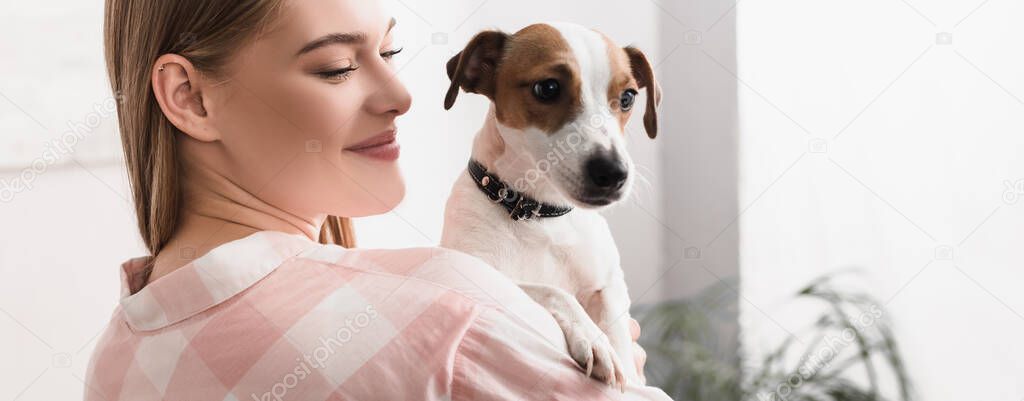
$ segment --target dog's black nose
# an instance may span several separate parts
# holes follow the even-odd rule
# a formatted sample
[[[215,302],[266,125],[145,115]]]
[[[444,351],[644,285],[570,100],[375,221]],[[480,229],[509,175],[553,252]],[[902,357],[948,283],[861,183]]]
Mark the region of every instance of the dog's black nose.
[[[625,182],[627,177],[627,172],[625,167],[617,158],[599,157],[594,157],[587,161],[585,168],[592,184],[597,187],[603,189],[620,189]]]

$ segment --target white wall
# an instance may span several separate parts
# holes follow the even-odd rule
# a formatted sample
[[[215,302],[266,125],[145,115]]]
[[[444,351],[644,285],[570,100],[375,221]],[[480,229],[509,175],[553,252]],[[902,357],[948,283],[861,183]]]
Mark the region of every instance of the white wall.
[[[0,399],[37,400],[75,399],[81,396],[85,368],[95,340],[118,299],[118,263],[143,253],[129,204],[125,176],[120,166],[114,114],[105,111],[110,98],[101,52],[102,2],[85,3],[65,0],[54,3],[0,2],[0,44],[0,132],[0,180],[17,180],[33,161],[41,160],[25,177],[33,189],[12,193],[11,199],[0,203],[0,382]],[[653,3],[624,8],[612,1],[545,2],[536,0],[515,2],[452,0],[442,2],[389,2],[400,22],[397,32],[406,51],[396,59],[401,77],[415,97],[411,112],[400,120],[404,168],[409,186],[408,197],[393,213],[357,221],[361,247],[391,247],[433,245],[439,240],[443,207],[451,184],[466,164],[471,139],[487,106],[482,97],[463,95],[455,109],[446,113],[440,104],[448,82],[442,66],[480,29],[498,27],[511,31],[540,20],[570,20],[596,27],[625,44],[636,44],[657,60],[657,26],[638,22],[653,20]],[[648,141],[637,118],[630,126],[630,143],[636,161],[652,185],[641,190],[631,204],[607,213],[618,236],[630,286],[638,303],[661,300],[662,237],[658,141]],[[68,137],[74,146],[58,148],[48,141]],[[447,33],[447,43],[433,44],[436,32]],[[67,124],[88,124],[76,132]],[[50,164],[45,152],[59,156]]]
[[[1,183],[21,182],[31,189],[20,190],[0,183],[0,285],[0,400],[80,399],[85,366],[95,338],[116,302],[118,293],[118,263],[140,251],[121,170],[110,163],[118,157],[115,122],[100,49],[102,12],[99,3],[63,1],[56,3],[0,2],[0,55],[0,160]]]
[[[817,275],[853,266],[865,270],[860,284],[888,306],[887,317],[892,319],[922,400],[1020,400],[1024,395],[1024,299],[1019,251],[1024,232],[1024,208],[1003,201],[1004,182],[1024,179],[1024,97],[1024,56],[1021,52],[1023,3],[1010,1],[896,1],[824,2],[808,0],[744,1],[737,8],[740,121],[740,206],[748,209],[740,221],[743,338],[748,351],[758,355],[787,335],[809,325],[810,306],[786,302],[790,294]]]
[[[134,221],[127,203],[123,175],[119,167],[91,167],[91,173],[77,167],[50,170],[35,181],[35,189],[18,195],[13,201],[0,205],[0,216],[4,229],[0,231],[0,356],[0,398],[21,400],[80,399],[85,367],[96,338],[117,302],[119,289],[117,265],[125,259],[141,254],[142,247],[133,228]]]
[[[737,216],[740,212],[738,203],[737,104],[736,80],[723,69],[735,70],[736,41],[733,2],[722,0],[695,2],[661,2],[657,12],[661,54],[657,64],[665,94],[662,108],[663,124],[660,139],[664,215],[665,239],[662,287],[667,298],[682,298],[696,295],[711,286],[724,290],[711,306],[702,312],[713,325],[713,346],[724,357],[734,356],[738,349],[737,311],[740,254]]]

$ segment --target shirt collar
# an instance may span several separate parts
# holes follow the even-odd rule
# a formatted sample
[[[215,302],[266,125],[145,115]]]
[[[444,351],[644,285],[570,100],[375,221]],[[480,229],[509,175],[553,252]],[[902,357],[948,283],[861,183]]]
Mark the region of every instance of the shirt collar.
[[[285,261],[319,245],[303,236],[271,231],[261,231],[244,238],[223,244],[180,268],[133,293],[132,290],[140,287],[146,280],[145,270],[151,261],[151,257],[136,258],[123,263],[121,270],[121,307],[128,325],[133,329],[143,331],[156,330],[181,321],[212,307],[242,292],[272,272]]]

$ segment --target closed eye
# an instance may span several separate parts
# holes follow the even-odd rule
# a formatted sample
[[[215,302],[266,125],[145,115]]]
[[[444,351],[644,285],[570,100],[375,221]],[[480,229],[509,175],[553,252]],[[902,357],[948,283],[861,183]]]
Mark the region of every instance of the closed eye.
[[[399,48],[397,49],[383,52],[379,55],[384,59],[390,61],[393,57],[400,53],[405,49],[403,48]]]
[[[342,68],[316,72],[315,74],[321,78],[330,81],[337,82],[341,82],[346,80],[350,77],[352,73],[359,69],[359,67],[354,65]],[[380,56],[385,60],[390,61],[396,55],[402,52],[402,48],[391,50],[380,53]]]
[[[326,80],[331,81],[340,82],[345,80],[350,77],[353,72],[360,68],[357,66],[351,66],[338,69],[316,72],[315,74],[320,77]]]

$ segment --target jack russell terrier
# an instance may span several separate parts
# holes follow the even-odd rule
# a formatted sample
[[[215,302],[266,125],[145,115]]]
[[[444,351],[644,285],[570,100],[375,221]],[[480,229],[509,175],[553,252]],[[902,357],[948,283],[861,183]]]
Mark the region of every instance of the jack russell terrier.
[[[446,110],[452,107],[460,90],[487,96],[492,103],[482,129],[476,135],[467,173],[458,178],[447,203],[441,245],[479,257],[513,279],[532,298],[552,314],[565,335],[570,355],[591,377],[621,388],[627,383],[639,385],[639,375],[631,366],[634,359],[629,328],[630,301],[620,264],[620,258],[606,221],[596,210],[627,197],[634,179],[633,162],[626,151],[623,133],[639,90],[646,89],[644,126],[650,139],[656,137],[660,90],[647,57],[635,47],[620,47],[599,32],[572,23],[533,24],[511,35],[498,31],[479,32],[446,66],[451,83],[444,103]]]

